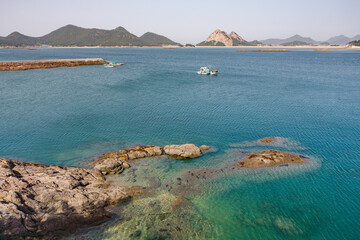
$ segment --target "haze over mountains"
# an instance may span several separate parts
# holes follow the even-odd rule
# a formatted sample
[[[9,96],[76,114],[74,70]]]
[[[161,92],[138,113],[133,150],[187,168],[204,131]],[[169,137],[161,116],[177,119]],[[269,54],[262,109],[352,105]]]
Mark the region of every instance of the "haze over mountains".
[[[308,43],[304,45],[317,45],[321,44],[330,45],[345,45],[352,41],[360,39],[360,35],[357,35],[351,38],[343,35],[336,36],[328,39],[329,40],[323,41],[316,41],[309,37],[303,37],[299,35],[294,35],[294,36],[284,39],[279,39],[275,38],[262,40],[261,42],[265,44],[274,45],[286,45],[290,44],[294,42],[299,42]]]
[[[25,46],[38,46],[42,45],[59,46],[146,46],[181,45],[164,36],[148,32],[139,37],[129,32],[124,27],[119,27],[112,30],[106,30],[93,28],[89,29],[71,25],[67,25],[41,37],[32,37],[24,35],[18,32],[14,32],[6,37],[0,37],[0,46],[14,46],[18,47]],[[204,41],[198,44],[198,46],[255,46],[259,44],[291,46],[302,45],[345,45],[354,40],[360,40],[360,34],[351,38],[343,35],[336,36],[324,41],[316,41],[309,37],[304,37],[297,35],[284,39],[273,38],[260,41],[248,41],[243,38],[234,32],[229,33],[217,29]]]

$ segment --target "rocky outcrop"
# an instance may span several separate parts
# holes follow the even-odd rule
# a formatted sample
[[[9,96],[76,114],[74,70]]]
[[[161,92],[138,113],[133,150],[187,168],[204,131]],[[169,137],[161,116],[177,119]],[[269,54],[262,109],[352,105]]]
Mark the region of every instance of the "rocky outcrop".
[[[201,155],[201,153],[200,148],[199,148],[193,144],[184,144],[182,145],[168,145],[164,147],[164,153],[171,156],[178,158],[193,158],[200,157]]]
[[[129,167],[128,160],[131,160],[148,157],[159,156],[165,154],[173,157],[182,159],[199,157],[202,155],[202,151],[197,147],[193,144],[184,144],[182,145],[168,145],[164,147],[156,146],[140,146],[128,149],[121,150],[114,152],[110,152],[102,154],[99,159],[91,164],[95,169],[106,175],[121,173],[124,169]],[[204,151],[208,150],[209,146],[202,145]]]
[[[240,167],[255,168],[267,167],[284,164],[305,162],[306,158],[300,155],[288,153],[289,152],[283,152],[275,150],[267,150],[262,152],[250,154],[245,158],[246,159],[235,164]]]
[[[109,218],[109,214],[105,211],[106,206],[128,200],[135,191],[140,189],[110,185],[99,171],[78,168],[49,165],[35,164],[9,160],[4,159],[0,159],[0,237],[9,235],[18,236],[40,235],[59,230],[69,230],[87,224],[94,224]]]
[[[197,45],[202,46],[222,46],[220,45],[227,46],[236,46],[241,45],[247,43],[247,41],[246,41],[236,33],[234,32],[230,32],[232,33],[228,34],[225,32],[218,29],[217,29],[203,42]]]
[[[260,142],[265,143],[270,143],[279,141],[281,139],[278,137],[268,137],[260,139],[259,140]]]
[[[96,58],[94,59],[61,59],[45,60],[23,61],[0,61],[0,71],[15,71],[19,70],[38,69],[50,68],[65,67],[73,67],[85,65],[101,65],[109,63],[107,62],[101,58]]]
[[[209,151],[211,148],[211,147],[206,145],[202,145],[198,148],[200,148],[201,152]]]

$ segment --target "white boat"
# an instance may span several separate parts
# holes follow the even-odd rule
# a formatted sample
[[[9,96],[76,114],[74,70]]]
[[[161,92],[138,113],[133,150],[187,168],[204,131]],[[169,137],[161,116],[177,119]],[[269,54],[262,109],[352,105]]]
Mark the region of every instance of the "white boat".
[[[210,69],[207,67],[201,67],[197,73],[203,75],[209,75],[210,73]]]
[[[104,67],[111,68],[113,68],[115,66],[111,64],[104,64]]]
[[[210,68],[206,67],[201,67],[197,73],[203,75],[217,75],[218,71],[219,70],[210,70]]]

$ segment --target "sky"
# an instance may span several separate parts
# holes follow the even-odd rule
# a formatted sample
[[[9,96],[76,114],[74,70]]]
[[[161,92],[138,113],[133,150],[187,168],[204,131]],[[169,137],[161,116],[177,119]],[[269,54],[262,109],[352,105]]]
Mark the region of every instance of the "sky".
[[[148,31],[163,35],[177,42],[195,44],[205,40],[216,28],[228,32],[234,31],[247,40],[263,40],[269,38],[286,38],[296,34],[306,37],[311,37],[315,40],[324,41],[331,37],[343,34],[350,37],[360,34],[360,0],[303,0],[299,1],[285,0],[258,0],[254,1],[248,0],[169,0],[108,0],[104,1],[82,0],[0,0],[0,36],[6,36],[15,31],[30,36],[41,36],[68,24],[89,28],[113,29],[119,26],[126,28],[130,32],[138,36]]]

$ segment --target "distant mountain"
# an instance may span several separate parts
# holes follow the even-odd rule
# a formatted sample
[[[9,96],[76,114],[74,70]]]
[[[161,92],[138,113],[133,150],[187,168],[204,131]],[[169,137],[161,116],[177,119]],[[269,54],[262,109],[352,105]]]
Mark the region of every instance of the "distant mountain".
[[[272,45],[281,45],[285,43],[297,42],[308,43],[305,45],[317,44],[319,43],[311,38],[307,37],[303,37],[299,35],[294,35],[294,36],[284,39],[274,39],[276,38],[263,40],[261,42],[265,44]]]
[[[3,42],[9,45],[19,46],[20,45],[36,45],[36,44],[39,40],[38,38],[30,37],[22,34],[18,32],[14,32],[12,33],[6,37],[4,37],[1,39],[0,40],[0,46],[2,42]]]
[[[316,41],[311,38],[307,37],[303,37],[299,35],[295,35],[291,37],[285,39],[281,39],[273,38],[260,41],[265,44],[274,45],[288,45],[289,43],[296,44],[298,41],[298,44],[302,43],[306,43],[306,45],[327,45],[325,44],[332,45],[345,45],[352,41],[356,40],[360,40],[360,35],[357,35],[352,38],[346,37],[348,36],[341,35],[330,38],[328,40],[324,41]]]
[[[48,34],[42,37],[41,38],[43,43],[54,46],[132,46],[130,45],[143,46],[147,44],[141,40],[136,36],[130,33],[122,27],[117,28],[112,30],[92,29],[88,29],[79,27],[72,25],[67,25]]]
[[[15,32],[6,37],[0,38],[0,45],[21,46],[31,46],[45,44],[43,45],[60,46],[154,46],[158,44],[160,46],[164,44],[171,44],[175,42],[163,36],[151,33],[145,34],[140,38],[132,34],[122,27],[111,30],[96,29],[96,28],[91,29],[83,28],[72,25],[67,25],[41,37],[31,37],[23,35],[17,32]],[[150,39],[149,42],[145,39]]]
[[[347,37],[343,35],[338,35],[340,36],[337,36],[330,38],[325,42],[327,42],[332,45],[344,45],[351,41],[351,38]]]
[[[225,32],[218,29],[211,34],[209,36],[206,40],[196,45],[201,46],[249,46],[255,45],[257,44],[253,43],[248,42],[241,37],[236,33],[234,32],[230,32],[232,33],[228,34]]]
[[[280,44],[283,46],[303,46],[310,45],[309,43],[301,41],[291,41],[293,42],[288,42]]]
[[[164,36],[156,34],[151,32],[146,32],[148,33],[143,34],[139,39],[147,43],[149,43],[155,46],[170,45],[179,45],[179,43],[177,43]]]
[[[336,36],[329,39],[326,41],[328,42],[332,45],[345,45],[352,41],[359,40],[360,40],[360,35],[357,35],[351,38],[343,35],[338,35],[340,36]]]

